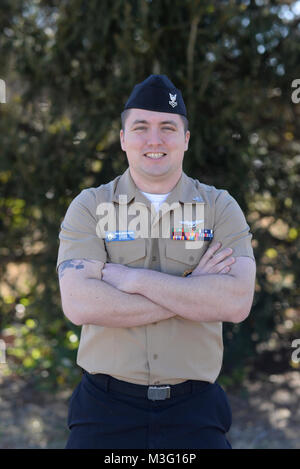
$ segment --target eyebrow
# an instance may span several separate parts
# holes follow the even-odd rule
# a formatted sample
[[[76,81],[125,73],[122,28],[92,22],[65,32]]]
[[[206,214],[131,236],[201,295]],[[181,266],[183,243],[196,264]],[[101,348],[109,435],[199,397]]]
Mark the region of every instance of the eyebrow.
[[[168,121],[163,121],[159,123],[162,125],[168,124],[172,125],[177,128],[178,127],[175,121],[171,120],[166,120]],[[149,124],[149,122],[145,120],[135,120],[132,125],[132,127],[137,124]]]

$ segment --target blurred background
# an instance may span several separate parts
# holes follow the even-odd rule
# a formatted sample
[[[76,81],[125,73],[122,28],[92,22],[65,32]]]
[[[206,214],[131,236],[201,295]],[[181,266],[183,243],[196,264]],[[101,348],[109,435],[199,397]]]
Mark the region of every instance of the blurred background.
[[[60,224],[71,201],[84,188],[98,186],[113,179],[127,168],[126,156],[119,144],[120,114],[134,85],[153,73],[166,74],[182,92],[187,106],[191,134],[190,147],[185,156],[184,172],[204,183],[227,190],[240,204],[253,234],[253,246],[257,264],[256,290],[251,315],[241,324],[224,323],[224,364],[218,381],[228,393],[233,412],[233,423],[229,436],[234,448],[299,448],[300,400],[300,339],[300,316],[299,265],[300,99],[300,1],[246,0],[242,1],[166,0],[89,0],[2,0],[0,8],[0,78],[6,83],[6,103],[0,103],[0,448],[64,448],[68,433],[66,421],[69,396],[82,376],[75,362],[81,329],[63,317],[56,267]]]

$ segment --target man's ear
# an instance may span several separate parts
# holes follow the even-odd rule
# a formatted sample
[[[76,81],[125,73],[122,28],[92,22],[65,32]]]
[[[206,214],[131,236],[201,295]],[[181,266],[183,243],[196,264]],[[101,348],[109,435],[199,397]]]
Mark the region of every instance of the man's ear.
[[[189,150],[188,149],[189,142],[190,136],[190,131],[187,131],[185,135],[185,151]]]
[[[124,132],[122,128],[120,131],[120,142],[122,150],[125,151],[124,142]]]

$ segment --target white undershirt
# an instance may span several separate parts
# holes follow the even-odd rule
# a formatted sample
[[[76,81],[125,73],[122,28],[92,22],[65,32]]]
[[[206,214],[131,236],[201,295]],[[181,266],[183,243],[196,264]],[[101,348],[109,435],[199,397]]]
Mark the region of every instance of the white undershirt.
[[[170,192],[166,194],[155,194],[144,192],[141,191],[143,195],[149,199],[154,206],[157,212],[159,211],[159,209],[160,205],[164,202],[170,193]]]

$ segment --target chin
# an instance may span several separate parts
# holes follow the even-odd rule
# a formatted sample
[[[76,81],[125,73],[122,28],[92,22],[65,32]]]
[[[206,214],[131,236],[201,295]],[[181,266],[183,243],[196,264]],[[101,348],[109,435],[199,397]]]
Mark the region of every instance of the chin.
[[[144,174],[146,174],[150,176],[162,176],[170,174],[172,174],[172,173],[169,168],[152,168],[154,169],[144,171]]]

